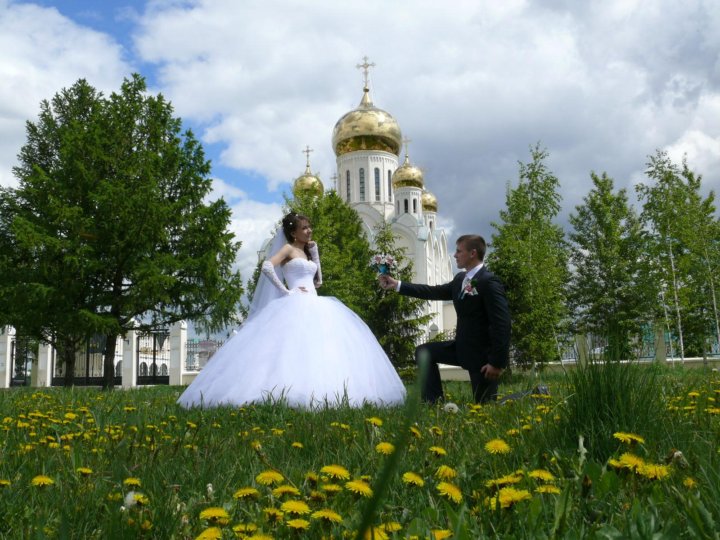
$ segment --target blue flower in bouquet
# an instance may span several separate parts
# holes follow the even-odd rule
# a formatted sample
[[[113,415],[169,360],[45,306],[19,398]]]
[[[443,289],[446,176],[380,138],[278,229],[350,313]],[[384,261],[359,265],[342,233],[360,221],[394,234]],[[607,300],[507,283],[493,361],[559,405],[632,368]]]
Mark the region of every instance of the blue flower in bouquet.
[[[388,274],[392,271],[396,269],[397,265],[396,261],[391,255],[385,254],[375,254],[370,258],[369,266],[374,269],[377,273],[382,274]]]

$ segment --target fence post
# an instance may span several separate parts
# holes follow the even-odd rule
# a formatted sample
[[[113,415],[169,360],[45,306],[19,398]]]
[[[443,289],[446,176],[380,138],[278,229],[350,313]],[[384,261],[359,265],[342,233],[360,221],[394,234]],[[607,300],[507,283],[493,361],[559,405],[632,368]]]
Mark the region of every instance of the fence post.
[[[577,365],[585,365],[588,363],[589,355],[589,349],[587,336],[583,334],[579,334],[575,336],[577,355],[576,361]]]
[[[138,351],[137,342],[138,332],[134,329],[128,331],[123,340],[122,380],[122,388],[131,388],[137,386],[137,369]]]
[[[31,386],[36,387],[50,387],[52,383],[52,363],[53,349],[51,345],[44,343],[40,343],[36,360],[33,364],[31,378]]]
[[[667,360],[667,353],[665,339],[665,331],[663,325],[658,325],[655,330],[655,362],[658,363],[665,364]]]
[[[185,366],[187,355],[187,323],[184,321],[179,321],[172,326],[170,330],[170,351],[169,374],[169,385],[182,385],[182,375],[185,370]]]
[[[0,388],[9,388],[12,374],[11,373],[12,368],[11,364],[12,344],[15,334],[15,329],[9,325],[5,327],[0,327]]]

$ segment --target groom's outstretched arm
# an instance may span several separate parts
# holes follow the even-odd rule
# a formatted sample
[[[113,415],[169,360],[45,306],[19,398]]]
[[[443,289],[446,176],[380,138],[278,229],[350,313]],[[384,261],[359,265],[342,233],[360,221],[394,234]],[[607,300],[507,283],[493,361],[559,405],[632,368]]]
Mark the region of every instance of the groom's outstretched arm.
[[[450,282],[442,285],[432,286],[400,282],[388,275],[384,274],[378,277],[381,288],[397,290],[402,294],[428,300],[452,300],[452,287]]]

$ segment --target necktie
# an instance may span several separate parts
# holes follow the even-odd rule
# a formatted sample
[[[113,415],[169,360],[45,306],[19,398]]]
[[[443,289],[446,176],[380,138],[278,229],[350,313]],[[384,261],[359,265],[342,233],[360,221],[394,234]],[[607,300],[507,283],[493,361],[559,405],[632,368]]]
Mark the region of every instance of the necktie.
[[[471,278],[466,274],[463,280],[460,291],[459,297],[461,300],[464,296],[466,287],[470,284],[471,280]]]

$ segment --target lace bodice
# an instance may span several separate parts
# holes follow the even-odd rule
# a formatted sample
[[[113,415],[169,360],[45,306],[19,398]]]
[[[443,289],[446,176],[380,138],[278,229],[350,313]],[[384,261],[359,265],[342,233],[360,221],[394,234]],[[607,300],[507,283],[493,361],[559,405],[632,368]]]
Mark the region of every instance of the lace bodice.
[[[317,270],[317,266],[314,262],[300,258],[294,258],[287,262],[282,268],[287,287],[291,290],[300,287],[305,287],[308,293],[317,294],[314,286],[313,279]]]

